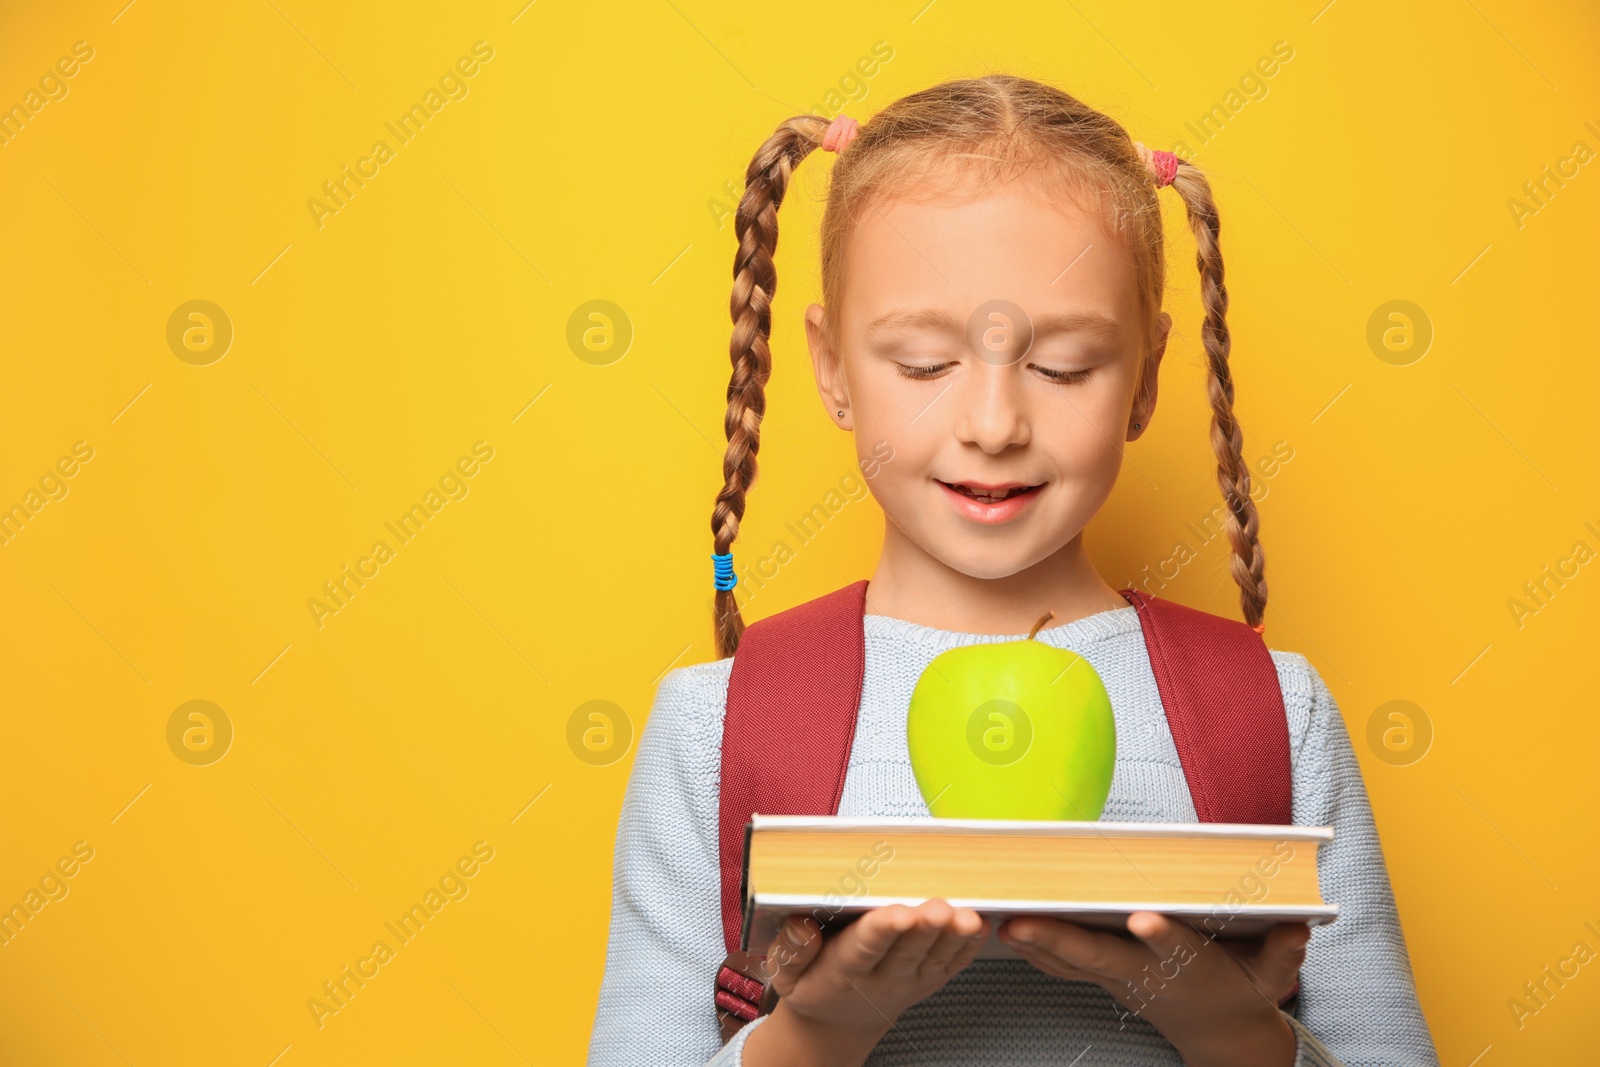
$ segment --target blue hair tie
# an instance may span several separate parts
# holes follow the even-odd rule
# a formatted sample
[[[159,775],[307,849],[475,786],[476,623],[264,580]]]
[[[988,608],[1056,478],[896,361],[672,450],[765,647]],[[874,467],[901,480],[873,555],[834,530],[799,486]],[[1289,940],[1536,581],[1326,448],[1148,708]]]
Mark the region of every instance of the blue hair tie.
[[[711,557],[714,562],[714,584],[716,589],[720,591],[728,591],[733,589],[738,580],[733,570],[732,555],[731,552],[723,554],[712,554]]]

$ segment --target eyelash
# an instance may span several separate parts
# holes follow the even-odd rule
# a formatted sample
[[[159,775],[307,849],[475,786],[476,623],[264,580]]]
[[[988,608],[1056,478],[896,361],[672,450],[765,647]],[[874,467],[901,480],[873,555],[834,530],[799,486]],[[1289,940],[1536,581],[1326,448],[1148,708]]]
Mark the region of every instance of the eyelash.
[[[926,366],[911,366],[897,363],[897,371],[903,377],[913,380],[932,380],[949,367],[954,366],[953,362]],[[1077,384],[1087,379],[1093,369],[1085,369],[1071,372],[1055,371],[1034,365],[1047,379],[1060,384]]]

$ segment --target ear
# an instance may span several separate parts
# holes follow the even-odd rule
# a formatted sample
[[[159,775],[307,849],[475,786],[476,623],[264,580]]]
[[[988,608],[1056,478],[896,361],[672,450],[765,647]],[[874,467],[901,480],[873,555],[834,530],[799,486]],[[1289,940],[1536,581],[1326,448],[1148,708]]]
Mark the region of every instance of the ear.
[[[853,429],[852,413],[841,359],[829,339],[826,308],[813,302],[807,309],[805,316],[806,333],[819,393],[827,409],[827,415],[835,424],[846,430]]]
[[[1140,379],[1129,419],[1126,441],[1136,440],[1148,430],[1152,420],[1157,400],[1160,363],[1164,355],[1170,333],[1172,320],[1168,313],[1162,311],[1158,316],[1151,352],[1142,365]]]

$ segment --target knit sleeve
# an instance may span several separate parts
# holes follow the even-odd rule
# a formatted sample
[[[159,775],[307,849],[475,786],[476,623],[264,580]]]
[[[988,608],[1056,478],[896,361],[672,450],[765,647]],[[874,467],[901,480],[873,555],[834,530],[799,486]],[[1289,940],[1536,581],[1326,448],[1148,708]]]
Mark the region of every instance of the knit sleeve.
[[[718,814],[722,717],[730,659],[670,671],[660,684],[650,716],[643,729],[622,805],[615,845],[611,919],[605,967],[587,1061],[589,1067],[737,1067],[744,1033],[722,1047],[714,1000],[714,978],[725,954],[721,921]]]
[[[1324,900],[1339,904],[1340,914],[1334,923],[1314,927],[1301,972],[1296,1020],[1301,1052],[1296,1064],[1321,1064],[1318,1055],[1330,1055],[1347,1067],[1438,1067],[1439,1060],[1417,997],[1411,967],[1363,777],[1341,713],[1319,673],[1298,653],[1273,652],[1289,719],[1293,786],[1292,823],[1333,826],[1335,838],[1319,852],[1319,879]]]

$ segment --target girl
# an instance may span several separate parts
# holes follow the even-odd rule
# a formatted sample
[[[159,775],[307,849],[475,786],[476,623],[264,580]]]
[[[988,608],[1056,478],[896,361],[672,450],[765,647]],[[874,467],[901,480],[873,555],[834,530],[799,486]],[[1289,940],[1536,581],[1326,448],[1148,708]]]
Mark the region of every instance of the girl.
[[[1182,199],[1198,246],[1212,429],[1244,619],[1260,633],[1267,592],[1241,432],[1235,419],[1218,218],[1207,179],[1193,166],[1135,143],[1118,123],[1059,90],[1019,77],[995,76],[938,85],[891,104],[865,126],[807,115],[785,121],[753,157],[739,210],[724,485],[714,508],[717,661],[669,672],[643,731],[620,818],[608,956],[589,1054],[590,1067],[1011,1064],[1156,1065],[1436,1065],[1362,779],[1340,714],[1320,676],[1300,653],[1271,652],[1288,719],[1294,823],[1336,828],[1320,859],[1322,895],[1342,908],[1331,926],[1281,925],[1260,941],[1199,953],[1152,1000],[1135,997],[1133,980],[1195,942],[1188,926],[1149,911],[1130,916],[1127,937],[1042,918],[1010,919],[997,933],[1022,959],[974,959],[989,926],[977,913],[938,900],[880,908],[823,938],[811,920],[793,919],[769,948],[778,1003],[723,1043],[710,992],[723,954],[718,855],[719,753],[732,656],[742,631],[730,554],[753,480],[767,373],[778,210],[795,166],[816,147],[839,152],[822,226],[822,303],[804,319],[818,388],[831,420],[850,433],[886,522],[882,555],[867,587],[865,676],[839,815],[929,816],[906,754],[905,721],[912,686],[937,653],[960,645],[1020,638],[1047,609],[1066,621],[1037,636],[1087,657],[1109,690],[1117,722],[1117,759],[1105,821],[1198,821],[1133,606],[1099,576],[1084,549],[1083,530],[1112,491],[1128,443],[1150,427],[1171,319],[1162,309],[1165,259],[1157,190],[1170,185]],[[1298,977],[1299,996],[1278,1007]]]

